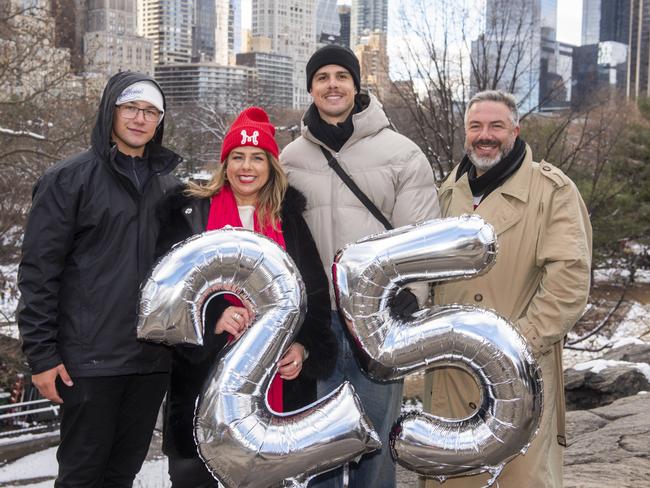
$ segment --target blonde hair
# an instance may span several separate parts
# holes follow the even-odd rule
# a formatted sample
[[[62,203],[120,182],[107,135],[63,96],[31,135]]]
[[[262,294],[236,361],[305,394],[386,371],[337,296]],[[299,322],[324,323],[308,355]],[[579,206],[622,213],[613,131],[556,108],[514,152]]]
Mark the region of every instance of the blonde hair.
[[[269,165],[269,178],[265,185],[261,188],[257,195],[256,212],[258,221],[262,227],[270,223],[275,231],[279,230],[278,224],[281,222],[281,207],[288,185],[287,177],[281,165],[276,157],[266,150],[264,152],[267,158]],[[185,192],[188,196],[200,198],[210,198],[219,192],[228,183],[226,170],[228,162],[228,156],[216,171],[208,183],[201,185],[189,181],[187,190]]]

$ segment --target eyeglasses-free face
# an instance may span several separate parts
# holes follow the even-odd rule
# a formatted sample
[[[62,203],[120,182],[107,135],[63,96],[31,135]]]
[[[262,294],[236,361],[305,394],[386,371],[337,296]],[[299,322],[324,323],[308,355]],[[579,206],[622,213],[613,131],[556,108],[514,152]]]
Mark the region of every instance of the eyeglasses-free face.
[[[229,154],[226,161],[226,172],[227,178],[238,205],[256,205],[259,193],[270,179],[271,166],[265,151],[257,147],[251,146],[241,146],[233,149]]]
[[[125,104],[116,107],[120,110],[119,111],[121,116],[128,120],[134,119],[138,116],[139,112],[143,113],[144,120],[148,122],[158,122],[161,112],[155,108],[140,108],[135,105],[131,104]]]

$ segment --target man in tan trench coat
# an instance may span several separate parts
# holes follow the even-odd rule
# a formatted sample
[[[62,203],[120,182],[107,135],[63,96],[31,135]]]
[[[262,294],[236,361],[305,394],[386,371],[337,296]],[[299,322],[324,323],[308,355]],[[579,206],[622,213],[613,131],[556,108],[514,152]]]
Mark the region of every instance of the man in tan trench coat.
[[[508,463],[497,480],[500,488],[562,487],[563,448],[565,444],[562,351],[564,338],[583,312],[589,293],[592,237],[587,210],[575,185],[562,171],[545,162],[534,162],[530,147],[521,140],[516,102],[512,95],[497,91],[487,91],[476,94],[469,103],[465,117],[465,157],[442,184],[439,192],[440,206],[443,217],[477,213],[494,226],[498,239],[498,254],[495,266],[481,277],[437,286],[434,296],[437,304],[461,303],[495,310],[510,320],[526,338],[542,370],[544,385],[543,414],[539,431],[526,454],[518,456]],[[467,373],[455,368],[440,368],[427,373],[425,384],[425,410],[437,415],[458,418],[471,414],[480,401],[476,384]],[[490,475],[477,475],[447,480],[443,488],[484,487]],[[440,487],[438,481],[428,480],[425,488]]]

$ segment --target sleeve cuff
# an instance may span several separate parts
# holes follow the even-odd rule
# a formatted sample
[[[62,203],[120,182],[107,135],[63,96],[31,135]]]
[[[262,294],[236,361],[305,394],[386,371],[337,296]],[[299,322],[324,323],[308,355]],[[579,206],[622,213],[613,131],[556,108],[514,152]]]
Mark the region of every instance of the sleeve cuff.
[[[519,330],[525,338],[527,340],[528,344],[532,351],[534,356],[538,357],[546,354],[552,350],[552,345],[546,344],[535,328],[529,324],[525,325],[520,322]]]
[[[42,360],[35,362],[30,362],[30,369],[33,375],[39,374],[49,370],[63,363],[62,359],[57,355],[46,360]]]

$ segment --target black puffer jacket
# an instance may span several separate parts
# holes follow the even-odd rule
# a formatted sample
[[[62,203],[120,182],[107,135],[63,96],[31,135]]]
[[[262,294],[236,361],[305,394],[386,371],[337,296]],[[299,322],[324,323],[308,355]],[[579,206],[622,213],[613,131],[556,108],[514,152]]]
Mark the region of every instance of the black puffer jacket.
[[[327,279],[311,234],[302,216],[306,204],[304,196],[296,190],[290,187],[287,192],[282,207],[282,229],[287,251],[297,265],[306,287],[307,297],[307,314],[296,340],[307,348],[309,355],[298,378],[283,383],[283,411],[291,411],[316,400],[316,379],[328,376],[333,369],[336,359],[337,347],[330,325],[330,306]],[[215,361],[226,342],[226,334],[206,334],[204,347],[181,346],[174,349],[171,379],[165,410],[164,439],[163,449],[166,454],[187,457],[198,456],[193,438],[193,419],[195,402]],[[206,229],[211,199],[190,199],[179,193],[174,198],[170,198],[158,214],[163,222],[159,253],[164,252],[172,245],[194,234],[201,233]],[[206,312],[205,324],[215,324],[229,303],[219,297],[212,300]]]
[[[50,369],[62,362],[72,376],[103,376],[168,371],[171,353],[167,347],[137,341],[136,333],[139,287],[152,266],[158,233],[155,211],[166,191],[178,185],[178,180],[169,174],[182,160],[179,156],[161,146],[164,121],[160,124],[153,139],[146,147],[151,176],[142,191],[131,181],[134,175],[115,163],[117,147],[111,144],[111,132],[116,99],[125,88],[138,81],[153,79],[137,73],[121,72],[110,79],[102,96],[90,149],[58,163],[44,173],[34,188],[32,206],[25,231],[18,283],[22,297],[17,316],[25,354],[34,375]]]

